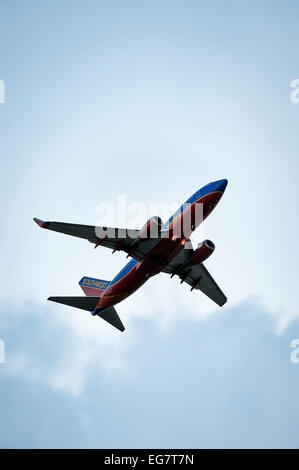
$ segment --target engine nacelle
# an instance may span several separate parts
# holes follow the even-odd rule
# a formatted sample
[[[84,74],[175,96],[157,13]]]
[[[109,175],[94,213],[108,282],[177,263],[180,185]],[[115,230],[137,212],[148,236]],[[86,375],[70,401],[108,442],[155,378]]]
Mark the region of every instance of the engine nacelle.
[[[201,243],[200,243],[195,251],[193,256],[191,262],[192,265],[196,265],[200,264],[204,261],[214,252],[215,248],[215,246],[213,242],[209,240],[205,240]]]
[[[158,238],[159,235],[161,231],[163,224],[163,223],[161,218],[157,216],[152,216],[146,223],[139,232],[138,237],[139,238]]]

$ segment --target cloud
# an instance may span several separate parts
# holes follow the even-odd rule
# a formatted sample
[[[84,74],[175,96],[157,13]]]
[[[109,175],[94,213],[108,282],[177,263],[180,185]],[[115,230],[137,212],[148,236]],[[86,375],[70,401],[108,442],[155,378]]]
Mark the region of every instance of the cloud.
[[[32,305],[20,313],[0,312],[3,319],[0,335],[6,341],[8,362],[0,367],[2,397],[1,406],[0,444],[6,447],[22,446],[29,447],[190,447],[282,447],[297,446],[299,414],[297,395],[299,381],[298,366],[290,361],[290,340],[298,336],[298,322],[281,335],[276,335],[273,318],[251,300],[210,317],[208,321],[180,320],[168,328],[160,328],[155,317],[132,317],[128,331],[116,340],[95,340],[57,322],[51,308],[44,316]]]
[[[44,383],[52,389],[65,392],[75,397],[81,396],[92,375],[108,377],[118,376],[127,379],[133,374],[129,358],[139,341],[139,328],[150,324],[161,334],[169,335],[178,329],[187,329],[192,325],[200,330],[204,321],[208,324],[215,318],[225,318],[227,313],[240,306],[232,307],[228,304],[221,309],[199,292],[190,292],[189,286],[179,284],[179,279],[170,280],[165,275],[162,283],[157,277],[150,280],[145,288],[116,307],[126,326],[126,332],[122,334],[97,317],[93,317],[85,312],[68,307],[42,303],[28,302],[18,308],[6,308],[2,310],[2,336],[5,340],[6,352],[5,372],[13,377],[21,376],[30,381]],[[272,332],[282,334],[279,328],[280,319],[262,305],[257,296],[251,296],[245,301],[245,305],[252,305],[252,311],[261,311],[272,319]]]
[[[89,372],[92,368],[95,374],[99,373],[108,374],[112,371],[126,372],[123,362],[126,345],[124,341],[123,345],[118,337],[119,332],[104,324],[104,321],[86,315],[85,312],[55,308],[48,306],[42,309],[36,303],[28,303],[18,310],[8,309],[2,310],[2,325],[1,332],[6,348],[6,360],[4,372],[13,377],[21,377],[34,382],[41,382],[56,390],[61,390],[77,396],[81,393],[89,377]]]

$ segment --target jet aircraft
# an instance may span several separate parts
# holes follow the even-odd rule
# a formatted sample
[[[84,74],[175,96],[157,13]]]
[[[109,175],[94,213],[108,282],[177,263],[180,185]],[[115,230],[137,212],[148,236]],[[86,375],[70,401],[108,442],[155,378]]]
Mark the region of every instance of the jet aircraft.
[[[86,239],[97,247],[102,246],[112,249],[113,253],[117,251],[124,251],[131,259],[115,277],[110,281],[85,276],[78,282],[86,296],[56,297],[49,297],[48,300],[89,311],[92,315],[101,317],[120,331],[125,331],[124,326],[115,309],[115,305],[129,296],[144,284],[149,278],[162,272],[168,274],[172,277],[176,275],[180,278],[181,282],[187,282],[191,287],[191,291],[200,290],[218,305],[222,306],[226,303],[227,299],[206,268],[203,263],[215,250],[215,244],[206,238],[194,251],[190,240],[190,236],[198,226],[212,211],[218,203],[224,192],[228,182],[225,178],[206,185],[193,194],[164,224],[160,218],[155,216],[150,218],[140,230],[109,227],[102,227],[50,221],[43,221],[36,218],[32,219],[42,228],[81,238]]]

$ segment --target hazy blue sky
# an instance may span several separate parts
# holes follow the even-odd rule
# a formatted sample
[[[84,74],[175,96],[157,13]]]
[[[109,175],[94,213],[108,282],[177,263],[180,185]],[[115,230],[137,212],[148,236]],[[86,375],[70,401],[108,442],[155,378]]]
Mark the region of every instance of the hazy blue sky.
[[[298,447],[299,411],[298,401],[299,365],[290,363],[290,340],[299,337],[297,297],[298,281],[298,192],[299,104],[290,102],[291,80],[298,78],[299,8],[298,1],[153,1],[149,2],[78,0],[0,0],[0,79],[5,82],[6,102],[0,105],[1,206],[2,210],[0,336],[6,347],[6,364],[0,364],[0,447],[46,447],[154,447]],[[205,264],[230,299],[222,310],[198,293],[163,274],[154,279],[117,308],[127,329],[124,335],[83,312],[46,303],[48,295],[82,295],[77,283],[83,274],[110,280],[125,261],[125,255],[94,247],[86,242],[39,230],[31,217],[91,224],[98,223],[100,203],[117,204],[120,195],[126,196],[128,204],[180,204],[205,183],[225,177],[230,181],[221,203],[193,239],[194,243],[208,237],[216,243],[215,254]]]

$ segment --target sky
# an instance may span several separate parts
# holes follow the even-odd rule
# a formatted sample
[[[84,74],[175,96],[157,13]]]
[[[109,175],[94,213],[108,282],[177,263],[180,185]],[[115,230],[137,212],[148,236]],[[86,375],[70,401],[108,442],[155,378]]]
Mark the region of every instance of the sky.
[[[90,0],[0,0],[0,79],[5,85],[5,102],[0,104],[0,203],[2,211],[1,254],[0,339],[5,347],[5,363],[0,365],[0,447],[97,447],[101,448],[152,447],[298,447],[299,407],[298,403],[299,363],[291,362],[291,340],[299,338],[297,218],[298,133],[299,104],[291,101],[291,82],[298,77],[298,1],[247,1],[209,2],[193,1],[114,2]],[[133,215],[136,208],[147,208],[149,218],[154,204],[177,208],[204,184],[227,177],[228,188],[216,209],[192,238],[193,246],[205,238],[213,240],[217,249],[205,264],[229,299],[221,310],[201,294],[161,273],[116,308],[127,329],[124,334],[81,311],[45,302],[48,295],[82,295],[78,283],[83,275],[110,280],[125,263],[125,255],[94,247],[86,241],[41,230],[32,222],[32,217],[93,225],[99,223],[103,207],[115,207],[125,198],[130,228],[140,228],[143,222]]]

